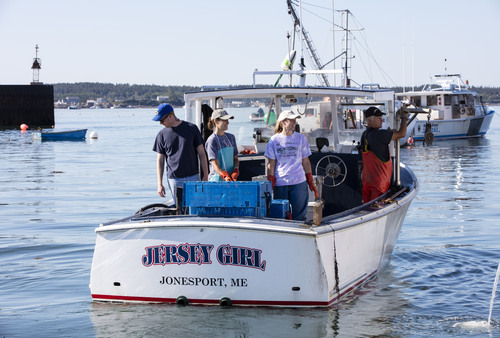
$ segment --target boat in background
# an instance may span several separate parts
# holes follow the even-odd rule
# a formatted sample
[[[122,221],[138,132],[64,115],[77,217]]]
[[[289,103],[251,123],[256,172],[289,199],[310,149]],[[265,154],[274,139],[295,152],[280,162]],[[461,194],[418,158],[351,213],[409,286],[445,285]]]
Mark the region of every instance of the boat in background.
[[[463,82],[460,74],[433,75],[431,83],[426,85],[419,91],[413,91],[396,94],[396,98],[407,105],[411,113],[409,123],[412,123],[412,127],[408,128],[407,139],[412,137],[414,141],[424,140],[429,146],[434,140],[481,137],[487,133],[494,115],[494,110],[483,103],[478,93],[472,90],[467,82]]]
[[[264,119],[265,115],[264,111],[262,107],[259,107],[258,111],[253,113],[249,116],[250,121],[253,122],[264,122]]]
[[[59,132],[51,131],[42,131],[34,133],[34,138],[43,140],[41,141],[46,141],[51,140],[49,141],[68,140],[84,140],[86,137],[87,129],[78,129],[80,130],[58,131]]]

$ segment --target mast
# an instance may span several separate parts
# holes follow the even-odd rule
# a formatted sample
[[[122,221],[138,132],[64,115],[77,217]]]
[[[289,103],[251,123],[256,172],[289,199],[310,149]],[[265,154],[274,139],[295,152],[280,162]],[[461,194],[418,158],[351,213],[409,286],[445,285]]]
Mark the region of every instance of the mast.
[[[350,80],[348,75],[349,63],[348,64],[349,56],[349,16],[351,13],[348,9],[340,11],[345,15],[345,24],[343,29],[344,33],[344,52],[343,50],[344,55],[343,78],[343,87],[350,87]]]
[[[289,13],[290,13],[294,21],[294,27],[299,27],[303,38],[306,44],[306,48],[309,54],[309,56],[315,64],[318,70],[324,69],[319,56],[310,37],[308,32],[303,26],[299,18],[296,13],[291,0],[287,0],[287,4],[289,9]],[[328,78],[326,74],[320,74],[320,79],[323,85],[328,87],[330,86]]]
[[[349,59],[353,58],[355,57],[349,57],[349,53],[350,47],[349,43],[350,39],[349,34],[354,30],[364,30],[362,29],[349,29],[349,15],[353,14],[347,9],[345,10],[337,10],[345,16],[345,21],[343,26],[337,26],[339,27],[338,31],[340,31],[344,33],[343,47],[343,51],[333,59],[326,64],[333,62],[338,58],[342,56],[345,58],[342,63],[341,60],[343,78],[342,81],[342,87],[351,87],[351,80],[349,77],[349,70],[350,68],[349,63]],[[335,46],[335,38],[333,42]]]
[[[345,55],[344,74],[344,87],[350,87],[350,82],[348,78],[348,70],[347,72],[348,66],[348,46],[349,48],[348,41],[349,41],[348,36],[348,26],[349,10],[345,10],[346,21],[345,24]]]

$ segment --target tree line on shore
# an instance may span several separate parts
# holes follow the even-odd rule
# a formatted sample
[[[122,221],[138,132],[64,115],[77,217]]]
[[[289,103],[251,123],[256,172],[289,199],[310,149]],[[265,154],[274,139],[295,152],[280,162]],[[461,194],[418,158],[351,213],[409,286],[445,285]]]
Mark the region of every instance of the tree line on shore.
[[[198,91],[202,87],[190,86],[171,86],[149,85],[98,83],[83,82],[85,83],[63,83],[53,84],[54,88],[54,100],[63,100],[68,97],[79,97],[82,102],[99,98],[104,98],[107,102],[116,103],[128,106],[153,107],[157,106],[160,98],[164,98],[164,100],[175,106],[184,106],[184,92]],[[495,105],[500,104],[500,87],[472,87],[472,90],[477,91],[482,97],[484,103]],[[403,87],[391,87],[396,92],[403,92]],[[249,86],[232,86],[232,88],[245,87]],[[422,86],[414,87],[420,89]],[[410,90],[406,87],[406,91]]]
[[[82,103],[90,100],[94,100],[101,98],[108,102],[115,104],[116,103],[127,106],[144,106],[146,107],[158,105],[158,97],[167,97],[169,102],[173,105],[179,106],[183,105],[183,96],[185,92],[198,90],[200,87],[188,86],[171,86],[123,84],[101,83],[94,83],[86,82],[82,83],[61,83],[53,84],[54,88],[54,101],[64,100],[68,97],[79,97]]]

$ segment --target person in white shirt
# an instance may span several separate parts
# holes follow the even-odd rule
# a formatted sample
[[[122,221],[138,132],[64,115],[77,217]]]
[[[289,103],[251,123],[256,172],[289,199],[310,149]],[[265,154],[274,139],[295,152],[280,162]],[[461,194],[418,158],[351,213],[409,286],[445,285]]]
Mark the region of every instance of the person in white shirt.
[[[265,152],[265,156],[268,160],[267,175],[273,186],[274,199],[288,199],[292,208],[292,219],[297,220],[306,220],[307,207],[309,199],[307,189],[309,185],[310,190],[315,192],[316,199],[319,197],[314,183],[311,166],[309,159],[311,152],[307,140],[305,136],[295,131],[296,121],[301,116],[291,111],[283,111],[280,115],[276,124],[275,133],[270,139]]]

